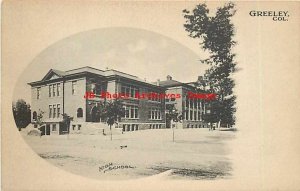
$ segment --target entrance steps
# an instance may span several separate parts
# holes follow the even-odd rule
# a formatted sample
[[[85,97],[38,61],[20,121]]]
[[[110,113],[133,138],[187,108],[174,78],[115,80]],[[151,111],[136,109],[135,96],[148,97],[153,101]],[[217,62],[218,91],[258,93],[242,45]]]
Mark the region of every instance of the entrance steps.
[[[37,135],[35,136],[39,135],[40,137],[41,131],[39,129],[34,127],[34,124],[30,123],[27,127],[22,129],[21,132],[22,133],[26,134],[27,135]]]

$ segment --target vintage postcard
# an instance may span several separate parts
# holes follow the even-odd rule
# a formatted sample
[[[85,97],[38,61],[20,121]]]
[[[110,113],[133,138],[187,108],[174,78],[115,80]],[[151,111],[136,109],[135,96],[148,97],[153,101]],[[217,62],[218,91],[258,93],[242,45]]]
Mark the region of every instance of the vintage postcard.
[[[2,174],[2,190],[202,190],[299,190],[300,166],[300,101],[300,2],[216,1],[138,1],[28,0],[24,1],[3,0],[1,10],[2,84],[1,88]]]

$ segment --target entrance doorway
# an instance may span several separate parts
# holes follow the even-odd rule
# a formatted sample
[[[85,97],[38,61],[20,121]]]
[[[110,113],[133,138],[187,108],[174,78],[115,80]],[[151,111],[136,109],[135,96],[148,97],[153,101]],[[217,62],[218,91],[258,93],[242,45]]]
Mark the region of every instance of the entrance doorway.
[[[91,121],[94,122],[100,122],[100,115],[96,106],[94,106],[91,111]]]
[[[42,136],[45,135],[45,125],[44,125],[40,127],[41,134]]]
[[[50,135],[50,124],[47,124],[46,127],[46,135]]]

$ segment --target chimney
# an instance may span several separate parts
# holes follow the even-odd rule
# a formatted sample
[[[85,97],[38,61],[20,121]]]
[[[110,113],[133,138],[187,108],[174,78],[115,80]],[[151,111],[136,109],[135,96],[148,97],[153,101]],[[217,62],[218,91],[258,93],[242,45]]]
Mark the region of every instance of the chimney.
[[[172,78],[169,74],[167,77],[167,80],[172,80]]]
[[[157,79],[156,85],[159,86],[160,86],[160,79]]]

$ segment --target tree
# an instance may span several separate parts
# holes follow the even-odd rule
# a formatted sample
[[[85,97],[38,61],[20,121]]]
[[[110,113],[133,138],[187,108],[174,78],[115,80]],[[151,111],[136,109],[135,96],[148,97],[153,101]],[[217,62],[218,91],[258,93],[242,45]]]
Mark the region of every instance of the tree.
[[[44,120],[43,119],[43,115],[45,112],[40,110],[39,108],[39,111],[37,115],[36,123],[40,126],[43,124]]]
[[[13,115],[15,120],[15,122],[19,130],[20,132],[21,130],[21,128],[25,128],[31,121],[31,112],[30,105],[26,103],[23,99],[20,99],[16,101],[18,102],[12,104]]]
[[[209,58],[200,61],[211,66],[205,73],[206,78],[203,83],[207,86],[209,92],[217,94],[217,99],[209,102],[211,113],[204,117],[207,122],[212,123],[217,122],[218,126],[221,124],[234,125],[235,123],[235,101],[236,97],[233,93],[233,89],[235,85],[234,81],[231,77],[232,73],[236,71],[235,67],[236,65],[234,60],[235,56],[232,52],[232,47],[237,43],[233,40],[234,32],[234,26],[231,21],[231,19],[236,12],[234,3],[228,3],[221,7],[218,8],[214,16],[209,16],[209,10],[206,4],[199,4],[193,9],[192,13],[187,10],[183,10],[184,16],[186,20],[184,26],[190,37],[202,40],[200,44],[202,48],[210,54]]]
[[[175,106],[175,104],[170,104],[166,105],[166,120],[168,121],[175,122],[177,126],[178,121],[179,122],[182,122],[182,117],[183,117],[182,113],[178,112],[178,111]],[[173,135],[173,143],[175,139],[175,137],[174,128],[175,127],[171,126]]]
[[[125,114],[125,110],[121,101],[117,99],[113,100],[115,101],[104,101],[101,106],[100,109],[100,116],[101,120],[108,124],[108,126],[110,127],[111,141],[112,139],[112,125],[117,124]]]

